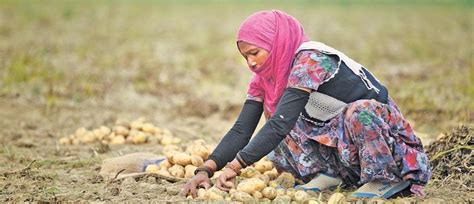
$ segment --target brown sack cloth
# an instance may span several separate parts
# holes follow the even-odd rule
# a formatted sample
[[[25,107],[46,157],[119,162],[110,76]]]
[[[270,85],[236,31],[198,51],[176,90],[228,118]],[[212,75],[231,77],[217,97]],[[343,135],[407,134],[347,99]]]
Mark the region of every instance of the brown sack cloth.
[[[165,158],[164,156],[160,156],[152,153],[142,152],[133,153],[114,158],[105,159],[102,164],[101,169],[99,174],[105,179],[103,180],[108,180],[114,178],[117,174],[119,172],[123,170],[117,177],[117,179],[128,175],[133,174],[144,172],[145,169],[148,164],[157,164]]]

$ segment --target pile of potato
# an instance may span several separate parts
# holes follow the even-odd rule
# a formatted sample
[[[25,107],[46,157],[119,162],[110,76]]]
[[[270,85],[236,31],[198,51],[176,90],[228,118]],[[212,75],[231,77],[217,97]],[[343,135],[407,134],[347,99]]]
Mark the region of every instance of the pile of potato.
[[[273,166],[272,162],[267,160],[265,158],[242,170],[240,175],[237,177],[235,185],[232,183],[228,183],[228,185],[234,186],[229,192],[225,192],[213,187],[207,190],[203,189],[198,190],[198,199],[203,200],[220,201],[218,200],[233,201],[237,201],[246,203],[251,202],[263,202],[288,203],[292,202],[301,203],[320,203],[320,201],[315,195],[302,190],[297,190],[293,188],[295,184],[296,180],[290,173],[284,172],[280,174],[277,171]]]
[[[196,168],[202,165],[207,159],[214,147],[206,144],[204,140],[194,140],[191,144],[187,145],[185,149],[181,149],[181,148],[175,145],[171,145],[165,146],[163,151],[166,159],[158,165],[148,165],[145,171],[148,172],[155,173],[166,176],[170,176],[178,178],[190,178],[194,176],[194,172]],[[215,175],[218,175],[217,171]]]
[[[142,117],[131,122],[127,122],[119,120],[118,119],[113,127],[102,126],[92,130],[88,130],[83,127],[77,129],[74,134],[59,139],[59,143],[62,145],[67,145],[86,144],[98,142],[105,144],[117,145],[120,144],[130,144],[159,143],[165,146],[180,143],[181,139],[174,137],[172,133],[168,130],[159,128],[148,122]]]

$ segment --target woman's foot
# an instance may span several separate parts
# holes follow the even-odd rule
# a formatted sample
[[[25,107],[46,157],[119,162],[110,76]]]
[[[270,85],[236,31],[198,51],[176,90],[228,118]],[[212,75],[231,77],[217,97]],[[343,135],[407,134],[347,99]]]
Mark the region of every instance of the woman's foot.
[[[337,177],[334,177],[324,174],[321,173],[315,177],[310,181],[306,184],[295,187],[296,189],[309,190],[316,191],[320,191],[331,188],[335,188],[336,187],[342,183],[341,179]]]
[[[400,192],[410,186],[410,182],[408,181],[394,182],[387,182],[373,181],[368,183],[367,183],[362,186],[353,193],[352,192],[351,197],[362,198],[383,198],[387,199]]]

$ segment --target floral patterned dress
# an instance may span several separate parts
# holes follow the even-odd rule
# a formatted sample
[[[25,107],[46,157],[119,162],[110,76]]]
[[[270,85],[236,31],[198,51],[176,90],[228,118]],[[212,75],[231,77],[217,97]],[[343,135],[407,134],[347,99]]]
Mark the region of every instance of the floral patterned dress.
[[[298,119],[295,126],[279,146],[267,156],[280,170],[289,172],[306,182],[310,180],[319,173],[324,173],[341,178],[347,186],[360,186],[368,182],[376,180],[397,182],[403,180],[410,180],[412,184],[410,190],[417,195],[423,196],[423,185],[427,183],[431,175],[429,161],[420,140],[415,134],[409,123],[403,117],[395,102],[389,98],[389,102],[385,104],[372,100],[359,100],[348,104],[340,114],[325,123],[319,124],[306,119],[302,116]],[[326,55],[314,50],[298,52],[288,79],[288,87],[301,87],[316,90],[320,84],[329,79],[337,72],[338,67],[337,62]],[[248,99],[261,101],[260,97],[248,95]]]

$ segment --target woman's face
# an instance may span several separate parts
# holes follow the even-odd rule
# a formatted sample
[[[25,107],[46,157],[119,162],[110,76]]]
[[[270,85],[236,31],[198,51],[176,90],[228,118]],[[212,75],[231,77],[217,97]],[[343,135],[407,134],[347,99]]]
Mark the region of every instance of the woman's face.
[[[269,53],[268,51],[255,45],[243,41],[239,41],[237,44],[240,52],[246,60],[248,65],[252,71],[255,71],[259,69],[265,62],[268,57]]]

